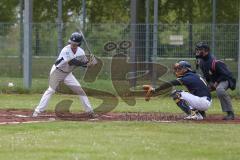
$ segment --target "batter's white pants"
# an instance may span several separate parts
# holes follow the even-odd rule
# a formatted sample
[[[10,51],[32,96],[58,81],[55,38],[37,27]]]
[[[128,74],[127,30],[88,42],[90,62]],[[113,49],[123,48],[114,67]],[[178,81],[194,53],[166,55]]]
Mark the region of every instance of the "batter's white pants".
[[[79,95],[80,101],[81,101],[86,112],[90,112],[93,111],[92,107],[86,94],[83,89],[82,89],[80,84],[72,73],[67,73],[69,74],[63,73],[60,71],[56,70],[55,66],[53,66],[50,73],[49,87],[48,88],[43,95],[38,105],[35,110],[35,111],[39,112],[43,112],[47,107],[52,95],[54,94],[56,89],[60,82],[61,81],[62,81],[74,92]],[[65,74],[65,76],[63,75]]]
[[[188,102],[189,106],[190,104],[190,109],[196,109],[200,111],[206,111],[211,105],[211,101],[207,100],[207,97],[199,97],[192,94],[188,92],[182,91],[181,94],[181,99],[183,99]]]

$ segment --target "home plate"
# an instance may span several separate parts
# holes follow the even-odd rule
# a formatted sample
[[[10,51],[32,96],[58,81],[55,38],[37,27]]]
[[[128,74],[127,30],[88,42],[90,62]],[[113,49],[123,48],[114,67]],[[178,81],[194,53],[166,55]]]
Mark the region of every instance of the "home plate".
[[[15,115],[15,117],[24,118],[28,118],[32,116],[22,115]]]
[[[166,123],[176,123],[178,121],[174,121],[162,120],[153,120],[153,122]]]
[[[107,118],[112,118],[114,116],[111,115],[103,114],[99,116],[102,116],[100,117]]]

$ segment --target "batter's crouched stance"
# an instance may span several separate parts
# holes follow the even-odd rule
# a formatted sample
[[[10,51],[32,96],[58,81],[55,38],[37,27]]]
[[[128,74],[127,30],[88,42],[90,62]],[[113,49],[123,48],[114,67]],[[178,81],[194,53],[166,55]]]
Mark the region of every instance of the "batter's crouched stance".
[[[156,94],[156,95],[161,91],[173,86],[179,85],[183,85],[187,88],[189,92],[181,91],[173,91],[171,95],[173,99],[181,110],[187,114],[187,116],[183,119],[190,120],[200,120],[204,119],[205,116],[206,118],[205,112],[211,105],[211,95],[206,83],[200,76],[191,70],[191,66],[189,62],[185,61],[180,61],[174,65],[174,71],[177,78],[178,79],[163,84],[157,88],[156,89],[152,87],[149,85],[144,85],[143,88],[147,93],[145,99],[148,101],[152,95]]]
[[[72,72],[75,68],[80,66],[85,67],[93,65],[95,65],[90,63],[88,59],[85,55],[85,52],[79,47],[81,44],[83,38],[81,34],[77,32],[74,32],[71,36],[69,40],[69,45],[65,46],[62,50],[57,59],[50,72],[49,82],[49,86],[48,88],[43,95],[40,101],[40,102],[33,113],[32,117],[37,117],[39,114],[45,110],[51,97],[55,92],[57,87],[58,87],[59,83],[63,81],[72,91],[78,95],[83,105],[85,110],[91,118],[95,116],[95,115],[92,108],[88,98],[84,91],[81,87],[80,83],[77,80],[72,73]]]

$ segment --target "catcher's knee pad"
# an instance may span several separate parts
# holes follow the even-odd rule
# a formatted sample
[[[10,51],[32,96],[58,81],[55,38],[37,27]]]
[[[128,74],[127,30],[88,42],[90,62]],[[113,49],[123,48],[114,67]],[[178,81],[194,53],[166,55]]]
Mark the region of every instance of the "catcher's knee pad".
[[[178,103],[181,99],[181,92],[183,91],[179,90],[174,90],[171,94],[171,96],[176,103]]]
[[[191,112],[189,103],[185,100],[183,99],[181,99],[176,103],[179,108],[187,114],[191,114],[189,113]]]

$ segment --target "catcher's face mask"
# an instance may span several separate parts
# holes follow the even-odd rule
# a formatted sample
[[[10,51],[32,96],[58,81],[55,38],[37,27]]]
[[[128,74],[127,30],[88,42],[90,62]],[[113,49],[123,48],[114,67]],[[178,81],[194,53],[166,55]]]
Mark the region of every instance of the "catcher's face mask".
[[[209,51],[210,53],[210,50],[209,45],[205,42],[198,42],[195,47],[195,50],[196,58],[202,58],[208,54]]]
[[[178,63],[176,63],[173,67],[173,71],[176,77],[180,77],[184,75],[188,70],[188,69],[183,67]]]
[[[204,49],[197,49],[195,50],[196,58],[202,58],[206,56],[209,52],[208,50]]]
[[[199,58],[203,57],[204,53],[204,49],[196,49],[195,52],[197,58]]]

